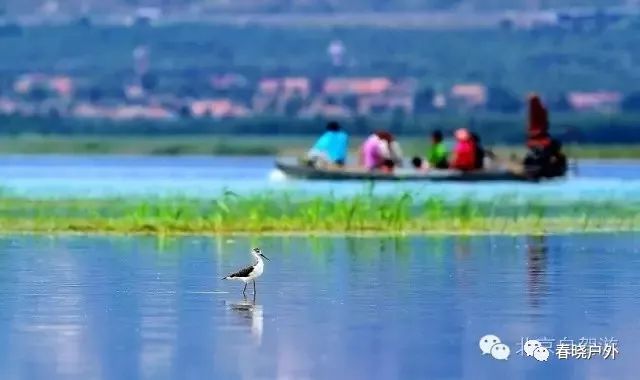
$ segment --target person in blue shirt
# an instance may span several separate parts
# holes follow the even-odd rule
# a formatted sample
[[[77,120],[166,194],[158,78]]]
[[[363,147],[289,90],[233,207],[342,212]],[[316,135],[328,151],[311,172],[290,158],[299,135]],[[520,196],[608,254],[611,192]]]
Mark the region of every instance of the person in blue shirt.
[[[348,148],[348,136],[346,132],[342,130],[341,126],[337,122],[333,121],[327,124],[326,130],[315,143],[308,153],[307,156],[312,163],[316,164],[320,161],[341,167],[345,166]]]

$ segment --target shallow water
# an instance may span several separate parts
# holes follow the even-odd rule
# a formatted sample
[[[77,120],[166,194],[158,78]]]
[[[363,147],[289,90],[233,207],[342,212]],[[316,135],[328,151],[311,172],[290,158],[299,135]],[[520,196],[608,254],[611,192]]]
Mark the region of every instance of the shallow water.
[[[363,192],[368,184],[360,182],[339,182],[307,181],[284,179],[274,170],[273,157],[205,157],[87,156],[0,156],[0,187],[14,194],[33,197],[75,196],[73,197],[132,195],[181,195],[197,197],[210,197],[220,194],[225,188],[241,193],[272,190],[324,194],[348,195]],[[445,198],[469,197],[491,199],[502,195],[518,196],[525,200],[535,198],[568,199],[640,200],[640,161],[581,161],[577,173],[568,179],[539,184],[515,183],[427,183],[423,182],[379,183],[374,190],[378,193],[417,192],[425,196],[434,195]]]
[[[350,238],[204,238],[190,237],[160,240],[141,237],[68,237],[14,236],[0,238],[0,298],[0,371],[3,379],[404,379],[517,379],[627,379],[636,378],[640,348],[640,259],[639,238],[631,233],[537,237],[470,237]],[[615,360],[601,358],[539,361],[518,355],[518,342],[524,337],[618,339],[619,352]],[[259,279],[255,304],[251,295],[243,299],[241,283],[223,281],[219,278],[249,261],[248,248],[259,244],[269,258],[264,276]],[[477,344],[481,336],[493,332],[511,347],[511,356],[504,362],[482,354]]]

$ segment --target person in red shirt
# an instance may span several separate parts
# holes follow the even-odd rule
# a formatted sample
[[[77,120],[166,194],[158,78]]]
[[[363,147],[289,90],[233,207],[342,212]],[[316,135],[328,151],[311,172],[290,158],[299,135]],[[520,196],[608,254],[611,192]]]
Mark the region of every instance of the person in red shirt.
[[[455,131],[455,137],[457,141],[453,151],[453,158],[451,168],[463,171],[470,171],[476,169],[476,148],[471,135],[467,129],[462,128]]]

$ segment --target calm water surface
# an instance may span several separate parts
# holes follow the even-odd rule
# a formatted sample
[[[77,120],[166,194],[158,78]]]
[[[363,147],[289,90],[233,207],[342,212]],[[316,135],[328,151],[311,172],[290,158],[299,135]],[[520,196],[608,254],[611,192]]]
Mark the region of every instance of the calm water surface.
[[[87,156],[0,156],[0,187],[15,194],[32,197],[130,195],[180,195],[210,197],[228,189],[242,193],[270,190],[326,194],[332,192],[338,195],[347,195],[362,192],[367,184],[359,182],[314,182],[286,179],[273,168],[274,157],[205,157]],[[382,193],[396,193],[400,191],[414,191],[426,196],[490,198],[503,195],[521,196],[525,199],[545,197],[555,199],[603,199],[640,200],[640,161],[584,161],[579,164],[577,172],[568,179],[539,184],[504,182],[465,184],[412,182],[377,184],[376,191]]]
[[[378,238],[181,238],[161,240],[139,237],[69,237],[11,236],[0,238],[0,298],[0,371],[3,379],[473,379],[635,379],[640,368],[640,253],[638,236],[630,234],[537,237],[415,237],[394,239]],[[619,353],[615,360],[594,359],[539,362],[517,354],[518,344],[524,336],[553,338],[612,337],[619,340]],[[258,297],[243,299],[240,283],[221,281],[223,275],[249,262],[248,249],[259,244],[269,258],[264,276],[258,282]],[[513,351],[507,362],[481,355],[477,340],[487,333],[497,334]]]

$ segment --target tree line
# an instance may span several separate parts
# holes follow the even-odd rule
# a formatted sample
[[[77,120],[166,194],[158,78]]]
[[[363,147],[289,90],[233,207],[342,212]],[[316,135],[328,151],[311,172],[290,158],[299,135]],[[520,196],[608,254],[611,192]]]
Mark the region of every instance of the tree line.
[[[84,135],[125,136],[140,135],[144,136],[163,135],[213,135],[236,136],[241,139],[243,135],[316,135],[324,131],[327,120],[322,118],[310,119],[297,119],[282,117],[226,120],[178,119],[171,121],[153,121],[135,120],[129,121],[87,120],[38,117],[0,116],[0,134],[9,135],[29,134],[58,135]],[[396,134],[408,136],[427,136],[435,129],[441,130],[447,135],[452,135],[456,128],[467,127],[479,133],[483,141],[492,144],[519,144],[525,141],[526,122],[524,113],[510,115],[485,113],[476,115],[437,115],[418,117],[358,118],[347,120],[339,120],[347,131],[353,135],[365,136],[378,129],[387,129]],[[585,115],[575,114],[551,114],[551,134],[568,143],[617,144],[622,143],[640,143],[640,113],[612,115],[592,114]]]

